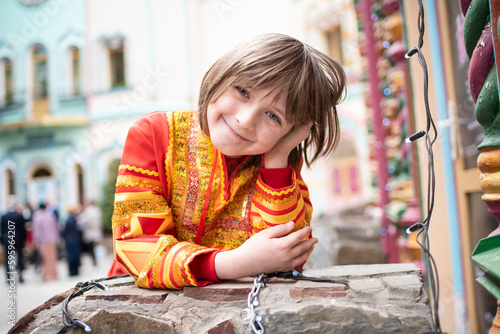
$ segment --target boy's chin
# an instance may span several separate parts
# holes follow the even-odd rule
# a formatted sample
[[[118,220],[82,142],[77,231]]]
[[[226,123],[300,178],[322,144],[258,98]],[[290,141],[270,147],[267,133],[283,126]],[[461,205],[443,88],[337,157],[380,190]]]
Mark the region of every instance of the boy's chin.
[[[239,158],[243,156],[242,154],[238,154],[238,153],[231,150],[218,150],[227,158]]]

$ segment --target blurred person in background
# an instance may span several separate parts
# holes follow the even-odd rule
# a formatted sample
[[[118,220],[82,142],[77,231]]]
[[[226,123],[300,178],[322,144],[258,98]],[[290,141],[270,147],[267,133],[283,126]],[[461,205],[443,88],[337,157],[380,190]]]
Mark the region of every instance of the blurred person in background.
[[[34,213],[32,221],[32,229],[34,246],[36,247],[41,256],[42,262],[42,278],[44,282],[57,280],[57,262],[58,258],[57,251],[57,247],[59,239],[59,232],[56,218],[54,214],[46,209],[46,205],[41,203],[39,209]]]
[[[8,212],[1,217],[1,242],[4,246],[6,273],[7,279],[10,279],[9,272],[14,272],[12,266],[14,265],[18,275],[20,282],[23,282],[22,272],[24,268],[23,250],[26,240],[27,234],[25,225],[26,221],[22,214],[18,210],[16,203],[10,203]]]
[[[82,231],[82,239],[83,243],[82,250],[83,253],[89,253],[91,256],[93,261],[93,265],[97,267],[97,262],[95,252],[95,246],[99,244],[103,238],[102,225],[102,214],[100,209],[93,200],[87,204],[87,205],[81,214],[77,218],[79,224]]]
[[[62,234],[65,242],[66,257],[68,264],[68,270],[69,276],[77,276],[79,273],[81,251],[82,239],[82,234],[77,223],[76,215],[77,213],[75,208],[69,207],[67,210],[68,214]]]

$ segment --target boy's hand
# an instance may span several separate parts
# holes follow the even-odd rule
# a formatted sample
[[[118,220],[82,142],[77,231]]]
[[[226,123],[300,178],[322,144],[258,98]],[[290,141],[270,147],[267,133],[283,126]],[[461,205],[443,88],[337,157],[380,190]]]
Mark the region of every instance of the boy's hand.
[[[312,122],[309,124],[300,126],[294,129],[282,138],[270,151],[266,152],[264,156],[264,160],[265,168],[284,168],[288,166],[288,157],[291,151],[307,138],[309,136],[311,128],[313,124]]]
[[[261,273],[267,273],[289,271],[305,262],[313,249],[313,245],[319,241],[315,238],[305,239],[311,231],[311,227],[306,227],[297,231],[290,233],[295,225],[291,222],[286,224],[280,225],[264,230],[253,236],[242,245],[234,250],[217,253],[215,260],[215,269],[217,276],[220,280],[225,280],[257,275]]]

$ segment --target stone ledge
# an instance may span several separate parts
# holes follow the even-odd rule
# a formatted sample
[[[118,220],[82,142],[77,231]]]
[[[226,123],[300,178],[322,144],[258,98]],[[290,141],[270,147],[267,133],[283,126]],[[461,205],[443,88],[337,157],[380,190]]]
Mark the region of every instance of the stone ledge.
[[[49,309],[55,305],[60,305],[64,300],[68,296],[76,290],[76,288],[72,288],[67,291],[52,297],[43,304],[37,307],[18,320],[14,326],[9,330],[9,333],[20,333],[24,332],[35,319],[38,314],[45,310]]]
[[[163,302],[169,293],[169,290],[153,290],[139,289],[131,286],[126,288],[108,291],[101,291],[85,295],[85,300],[98,300],[121,301],[127,301],[133,303],[146,303],[157,304]]]
[[[348,280],[348,288],[341,284],[273,279],[259,292],[259,305],[254,309],[262,318],[267,333],[326,332],[417,333],[431,330],[431,314],[420,271],[416,266],[409,264],[383,265],[341,266],[305,270],[304,275],[310,277]],[[253,285],[252,278],[212,285],[201,288],[186,288],[182,290],[148,290],[136,288],[132,279],[106,282],[112,290],[108,292],[93,290],[68,303],[68,312],[93,327],[92,333],[112,333],[133,332],[133,328],[139,328],[141,333],[208,333],[248,333],[251,311],[247,305],[247,295]],[[15,327],[8,333],[56,333],[62,328],[61,307],[60,303],[36,311],[30,321],[21,327]],[[85,333],[81,330],[71,330],[66,333]],[[55,300],[62,301],[64,295],[59,295]]]
[[[324,298],[347,297],[347,289],[346,285],[341,284],[327,283],[322,283],[306,281],[300,281],[292,285],[290,289],[290,295],[293,299],[297,300],[301,300],[314,297],[319,298]]]
[[[100,310],[94,315],[92,317],[87,323],[91,328],[93,334],[134,333],[143,333],[146,326],[149,332],[154,333],[171,334],[175,334],[175,327],[171,321],[165,321],[156,319],[152,319],[148,317],[128,312],[119,312],[115,313],[104,310]],[[82,330],[72,330],[67,333],[86,333]]]
[[[228,301],[242,301],[247,300],[247,297],[252,288],[252,283],[249,281],[236,281],[234,282],[229,282],[218,284],[209,285],[204,287],[188,287],[184,288],[184,296],[187,297],[199,300],[205,300],[215,302]]]

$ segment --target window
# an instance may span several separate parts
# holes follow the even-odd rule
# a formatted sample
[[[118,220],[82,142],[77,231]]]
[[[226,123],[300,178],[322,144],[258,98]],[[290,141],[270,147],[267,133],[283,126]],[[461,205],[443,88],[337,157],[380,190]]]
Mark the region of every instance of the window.
[[[81,95],[81,84],[80,61],[80,50],[76,47],[71,47],[70,50],[71,77],[72,90],[69,94],[73,96],[77,96]]]
[[[14,195],[16,194],[15,187],[15,179],[13,171],[9,169],[7,169],[6,172],[6,176],[8,188],[8,195]]]
[[[5,83],[4,92],[4,97],[5,105],[9,105],[14,103],[13,94],[13,80],[12,67],[12,63],[10,59],[5,58],[2,60],[4,72],[4,85]]]
[[[340,27],[336,27],[326,33],[327,41],[329,56],[333,59],[337,61],[341,64],[343,64],[342,40],[341,35],[341,31]]]
[[[119,45],[115,45],[115,43],[108,44],[108,48],[110,69],[110,81],[111,87],[116,87],[125,86],[124,60],[124,47],[123,42],[120,42]]]
[[[34,85],[34,96],[35,100],[44,99],[48,97],[48,83],[47,60],[47,55],[46,51],[44,47],[40,45],[36,45],[33,49],[33,53]]]
[[[33,178],[38,178],[51,177],[52,175],[52,174],[47,168],[43,167],[38,167],[33,173]]]

